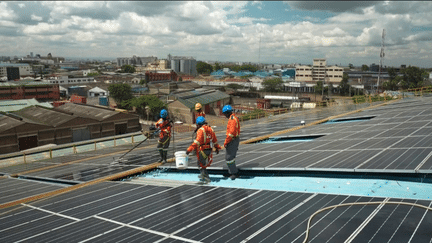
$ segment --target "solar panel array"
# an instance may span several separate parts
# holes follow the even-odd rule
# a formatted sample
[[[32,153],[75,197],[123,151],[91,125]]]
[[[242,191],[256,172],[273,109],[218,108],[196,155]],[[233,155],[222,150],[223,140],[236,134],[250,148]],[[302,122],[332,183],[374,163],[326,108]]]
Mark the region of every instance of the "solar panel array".
[[[273,191],[210,187],[184,186],[173,188],[106,182],[23,206],[0,215],[0,242],[247,242],[302,242],[305,236],[307,220],[315,211],[328,206],[356,202],[377,202],[386,201],[415,203],[426,206],[431,206],[431,201],[422,201],[366,197]],[[432,218],[432,212],[412,206],[379,204],[379,205],[363,205],[335,208],[321,213],[313,219],[310,231],[309,242],[368,242],[431,242],[430,225]]]

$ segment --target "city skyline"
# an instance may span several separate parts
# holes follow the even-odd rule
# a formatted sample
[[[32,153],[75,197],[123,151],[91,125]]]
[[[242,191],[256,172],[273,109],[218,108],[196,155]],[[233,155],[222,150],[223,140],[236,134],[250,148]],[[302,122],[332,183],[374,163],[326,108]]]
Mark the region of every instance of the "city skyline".
[[[382,30],[386,29],[384,66],[399,66],[403,64],[429,68],[432,57],[429,50],[432,46],[432,17],[428,14],[432,7],[432,3],[428,2],[375,1],[265,2],[173,2],[118,2],[114,1],[102,2],[83,1],[79,2],[31,2],[17,1],[15,2],[0,2],[0,42],[0,56],[12,56],[27,55],[31,52],[46,56],[49,52],[54,56],[82,58],[93,58],[100,57],[114,59],[118,57],[145,56],[155,56],[163,59],[169,54],[177,56],[192,56],[198,60],[274,63],[310,63],[313,58],[326,58],[329,64],[355,65],[379,63],[380,55]]]

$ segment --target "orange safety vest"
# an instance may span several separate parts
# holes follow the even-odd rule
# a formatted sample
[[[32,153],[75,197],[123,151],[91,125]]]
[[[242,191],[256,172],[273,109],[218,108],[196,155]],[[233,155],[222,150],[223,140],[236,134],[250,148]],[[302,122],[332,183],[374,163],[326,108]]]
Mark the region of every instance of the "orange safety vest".
[[[161,130],[160,134],[159,135],[160,140],[166,136],[171,136],[171,125],[169,121],[161,118],[156,122],[155,126]]]
[[[224,147],[234,139],[240,135],[240,122],[238,118],[238,116],[237,118],[233,112],[229,118],[227,126],[226,137],[224,144]]]
[[[195,122],[197,118],[201,116],[205,118],[205,114],[204,111],[200,111],[202,112],[195,112],[195,120],[194,118]]]
[[[212,162],[212,153],[207,157],[204,152],[202,151],[206,149],[211,149],[210,142],[214,143],[214,148],[221,149],[220,145],[217,142],[217,140],[216,135],[211,127],[206,125],[203,125],[202,127],[198,129],[197,133],[196,138],[192,144],[188,147],[187,152],[191,152],[196,149],[196,154],[199,162],[199,156],[200,152],[201,154],[204,158],[208,157],[209,163],[205,166],[200,163],[201,168],[207,168]]]

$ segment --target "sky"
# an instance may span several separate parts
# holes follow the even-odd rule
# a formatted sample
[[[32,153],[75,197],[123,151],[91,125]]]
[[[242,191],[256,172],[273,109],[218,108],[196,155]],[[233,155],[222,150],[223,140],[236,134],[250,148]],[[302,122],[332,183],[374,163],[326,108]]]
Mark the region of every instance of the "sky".
[[[32,53],[46,56],[49,52],[54,56],[82,58],[110,58],[140,56],[155,56],[160,59],[167,58],[168,53],[175,56],[191,56],[200,61],[221,61],[292,64],[311,64],[314,58],[327,58],[327,65],[356,65],[379,63],[383,29],[385,29],[383,66],[412,65],[422,67],[432,67],[432,1],[248,1],[191,1],[141,1],[1,1],[0,6],[0,56],[23,56]]]

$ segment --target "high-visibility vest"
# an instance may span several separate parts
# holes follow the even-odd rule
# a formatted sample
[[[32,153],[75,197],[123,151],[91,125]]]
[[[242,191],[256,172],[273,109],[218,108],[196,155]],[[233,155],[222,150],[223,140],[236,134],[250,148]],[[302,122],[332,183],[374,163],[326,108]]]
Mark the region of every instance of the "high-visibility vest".
[[[161,139],[167,136],[171,137],[171,125],[169,121],[161,118],[155,123],[156,128],[159,128],[161,131],[159,135],[159,136]]]

